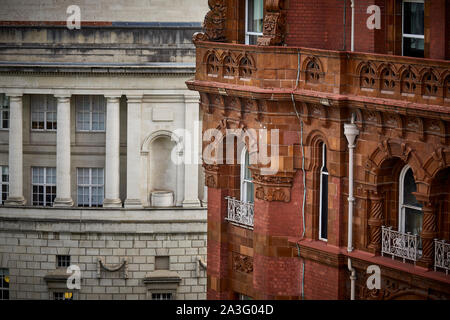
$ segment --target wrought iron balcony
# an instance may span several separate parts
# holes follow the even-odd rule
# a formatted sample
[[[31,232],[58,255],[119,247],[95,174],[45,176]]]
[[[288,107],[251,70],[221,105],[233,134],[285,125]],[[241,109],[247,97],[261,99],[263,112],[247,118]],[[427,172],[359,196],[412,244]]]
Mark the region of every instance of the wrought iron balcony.
[[[371,101],[383,104],[390,100],[392,105],[404,102],[425,105],[450,106],[450,65],[449,61],[416,58],[388,55],[288,47],[269,47],[200,41],[196,41],[197,54],[196,75],[195,80],[186,82],[192,90],[212,92],[205,87],[223,87],[231,96],[241,90],[248,93],[251,88],[253,98],[264,94],[275,97],[288,99],[294,89],[294,95],[309,95],[355,101],[359,103]],[[439,112],[443,112],[449,108],[440,108]]]
[[[228,212],[226,220],[232,223],[251,229],[253,229],[254,221],[254,203],[243,202],[234,198],[230,197],[226,197],[228,204]]]
[[[419,249],[419,244],[420,238],[418,235],[414,235],[410,233],[404,233],[393,230],[392,231],[392,227],[388,227],[382,226],[382,255],[391,255],[393,260],[396,257],[402,258],[404,263],[406,259],[415,262],[420,258]]]
[[[434,270],[437,271],[437,269],[444,269],[447,275],[448,275],[450,268],[450,243],[447,243],[443,240],[439,240],[435,239],[434,243],[435,247],[435,253]]]

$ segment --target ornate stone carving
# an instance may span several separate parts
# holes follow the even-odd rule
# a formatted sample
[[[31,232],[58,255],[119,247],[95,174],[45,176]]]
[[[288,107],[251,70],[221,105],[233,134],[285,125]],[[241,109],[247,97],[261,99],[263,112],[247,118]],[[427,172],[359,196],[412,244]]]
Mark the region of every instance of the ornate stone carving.
[[[376,74],[375,69],[370,62],[366,62],[361,68],[360,75],[360,87],[363,88],[370,89],[374,89],[376,84]]]
[[[284,0],[266,0],[266,4],[265,6],[266,12],[264,17],[263,26],[263,36],[259,37],[257,41],[257,45],[264,46],[272,46],[283,45],[284,43],[286,31],[286,16],[283,9],[284,5]]]
[[[208,3],[210,10],[206,15],[204,21],[203,25],[204,33],[198,33],[194,34],[193,38],[193,42],[202,41],[226,41],[225,33],[225,29],[226,11],[227,9],[225,0],[209,0]]]
[[[412,290],[408,285],[401,284],[396,281],[389,279],[385,279],[381,285],[381,289],[377,289],[369,290],[366,285],[367,279],[369,275],[367,275],[363,278],[364,282],[361,285],[360,296],[360,300],[389,300],[401,295],[406,294]]]
[[[203,165],[205,172],[205,185],[208,187],[213,188],[217,188],[219,187],[218,183],[219,167],[218,165],[204,164]]]
[[[245,52],[240,56],[238,58],[238,69],[239,77],[242,79],[250,79],[255,72],[256,68],[254,60],[252,56]]]
[[[253,259],[252,257],[233,252],[232,256],[233,262],[233,270],[240,272],[247,273],[252,273],[253,271]]]
[[[322,77],[323,77],[323,72],[320,61],[315,57],[308,57],[306,60],[304,72],[305,72],[305,78],[307,83],[318,83],[320,82]]]
[[[403,73],[402,77],[401,86],[402,93],[411,94],[415,94],[415,92],[417,85],[417,78],[416,74],[411,68],[407,68]]]
[[[434,249],[434,239],[437,235],[437,217],[433,210],[433,206],[431,202],[426,200],[427,201],[421,201],[423,206],[423,220],[421,237],[422,241],[422,256],[421,260],[425,265],[427,267],[431,267],[433,263]]]
[[[271,202],[274,201],[286,202],[290,202],[290,192],[292,187],[293,179],[295,172],[281,172],[276,175],[262,175],[259,168],[251,167],[252,175],[255,186],[255,194],[256,198],[262,200]]]
[[[108,266],[104,263],[104,259],[102,258],[98,258],[97,263],[97,278],[101,278],[102,272],[102,270],[109,272],[116,272],[122,270],[122,277],[125,279],[129,278],[128,277],[128,261],[126,258],[122,259],[121,263],[116,265]]]
[[[380,83],[380,89],[386,91],[394,91],[396,86],[397,76],[392,66],[388,65],[388,66],[384,67],[382,71],[381,70]]]
[[[369,221],[368,219],[369,231],[369,243],[368,248],[375,252],[379,252],[381,247],[381,235],[382,237],[381,227],[383,223],[383,200],[378,194],[373,192],[369,192],[370,202]]]
[[[439,85],[439,81],[438,78],[431,68],[423,75],[422,80],[422,94],[426,96],[437,96],[438,92]]]

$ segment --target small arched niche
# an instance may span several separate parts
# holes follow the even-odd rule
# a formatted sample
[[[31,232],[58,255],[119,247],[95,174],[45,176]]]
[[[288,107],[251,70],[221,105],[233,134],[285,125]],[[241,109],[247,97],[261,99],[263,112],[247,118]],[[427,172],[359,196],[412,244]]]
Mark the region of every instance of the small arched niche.
[[[176,144],[169,136],[161,135],[153,139],[150,144],[149,151],[149,166],[150,200],[151,206],[162,207],[167,207],[174,206],[176,190],[177,190],[177,166],[172,159],[172,151],[176,148]]]

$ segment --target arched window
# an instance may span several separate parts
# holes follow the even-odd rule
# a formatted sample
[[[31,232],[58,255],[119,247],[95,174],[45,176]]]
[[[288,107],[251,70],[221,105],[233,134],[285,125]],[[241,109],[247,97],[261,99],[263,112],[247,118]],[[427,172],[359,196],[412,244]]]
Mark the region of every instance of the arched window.
[[[405,233],[409,232],[412,234],[420,235],[422,230],[422,219],[423,221],[422,205],[417,202],[416,198],[413,193],[416,191],[416,185],[413,174],[412,170],[408,164],[402,170],[400,174],[399,189],[399,232]]]
[[[327,241],[328,235],[328,175],[329,175],[327,167],[327,149],[325,143],[320,144],[321,153],[321,157],[320,180],[320,192],[319,215],[319,239],[322,240]]]
[[[241,201],[243,202],[254,203],[254,187],[253,182],[251,177],[251,173],[249,168],[250,164],[250,157],[248,151],[244,148],[241,153],[240,172],[240,191]]]

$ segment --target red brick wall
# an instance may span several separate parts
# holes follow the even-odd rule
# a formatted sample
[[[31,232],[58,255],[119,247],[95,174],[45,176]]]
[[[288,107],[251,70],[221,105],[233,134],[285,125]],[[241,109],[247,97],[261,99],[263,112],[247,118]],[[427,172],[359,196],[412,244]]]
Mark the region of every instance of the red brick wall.
[[[435,0],[430,3],[430,59],[445,59],[446,55],[446,32],[446,28],[448,31],[448,20],[446,23],[446,10],[444,10],[446,0]]]
[[[271,202],[255,199],[255,205],[254,232],[260,234],[267,234],[273,236],[296,237],[300,237],[302,230],[302,219],[301,212],[303,192],[302,179],[302,173],[298,170],[295,176],[291,193],[291,200],[289,203],[281,202]]]
[[[321,264],[311,260],[305,260],[305,270],[304,289],[305,299],[310,300],[324,299],[323,300],[339,299],[339,270],[336,268],[327,265]]]
[[[286,43],[291,46],[299,46],[332,50],[344,50],[344,0],[318,0],[314,1],[304,0],[291,0],[289,4],[289,9],[287,14],[288,32]],[[360,0],[356,2],[355,13],[355,50],[363,52],[385,52],[385,20],[382,18],[385,13],[385,0]],[[366,26],[366,21],[369,16],[366,12],[368,6],[375,4],[381,7],[382,22],[380,31],[369,30]],[[350,5],[351,1],[347,0],[346,11],[346,50],[350,50],[351,38],[351,9]]]

